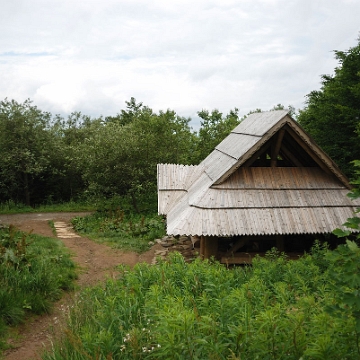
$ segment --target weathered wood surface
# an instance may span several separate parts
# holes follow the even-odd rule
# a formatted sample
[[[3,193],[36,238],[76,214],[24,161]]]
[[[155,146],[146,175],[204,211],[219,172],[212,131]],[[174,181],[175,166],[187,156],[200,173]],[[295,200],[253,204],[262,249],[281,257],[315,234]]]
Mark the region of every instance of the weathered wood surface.
[[[273,168],[269,167],[246,167],[237,169],[227,180],[220,184],[212,185],[212,188],[221,189],[347,189],[339,180],[334,177],[329,175],[319,168],[309,167],[277,167]]]
[[[285,111],[276,111],[251,115],[232,131],[199,166],[168,165],[158,165],[158,185],[159,213],[167,215],[167,233],[173,235],[221,236],[248,235],[319,234],[332,232],[335,228],[340,227],[350,217],[354,216],[354,211],[360,204],[360,200],[352,201],[346,196],[349,185],[347,180],[330,158],[320,149],[298,124],[287,115]],[[287,167],[270,167],[270,165],[279,165],[282,160]],[[278,155],[283,158],[275,162]],[[273,158],[273,162],[269,161],[269,156]],[[252,167],[250,160],[255,162]],[[297,156],[300,161],[294,161]],[[264,162],[264,167],[259,167]]]
[[[339,208],[335,207],[323,208],[271,208],[257,209],[253,208],[239,209],[202,209],[194,207],[189,207],[183,211],[181,218],[173,219],[168,216],[167,231],[169,234],[219,236],[250,235],[302,234],[318,234],[331,233],[335,228],[340,227],[345,222],[347,218],[354,216],[352,209],[345,207]]]

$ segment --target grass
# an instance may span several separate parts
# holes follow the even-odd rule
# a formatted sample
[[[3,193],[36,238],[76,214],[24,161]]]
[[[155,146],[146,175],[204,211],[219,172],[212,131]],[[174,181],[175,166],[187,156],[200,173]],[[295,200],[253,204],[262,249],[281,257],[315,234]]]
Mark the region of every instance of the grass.
[[[140,253],[149,249],[154,239],[163,237],[165,234],[165,224],[164,219],[156,214],[136,214],[128,213],[117,207],[115,210],[107,209],[99,211],[85,217],[78,217],[73,219],[72,223],[76,231],[100,243],[105,243],[113,247],[128,251],[134,251]]]
[[[70,257],[69,253],[60,241],[56,239],[23,233],[11,226],[0,229],[0,350],[6,348],[6,337],[9,327],[22,323],[31,314],[40,314],[50,312],[54,301],[58,300],[64,291],[72,290],[77,276],[75,266]]]
[[[71,312],[67,330],[62,341],[54,345],[52,351],[44,355],[43,360],[78,359],[223,359],[335,359],[359,359],[358,339],[354,316],[348,313],[338,316],[328,310],[334,303],[335,296],[334,283],[328,271],[335,266],[327,256],[328,250],[318,249],[316,256],[307,255],[297,261],[287,261],[283,255],[255,259],[252,267],[228,269],[216,262],[197,260],[189,264],[178,254],[174,253],[168,261],[155,266],[140,263],[132,270],[122,267],[122,274],[118,280],[109,280],[105,285],[85,290],[78,298],[78,302]]]
[[[20,203],[16,203],[12,201],[8,201],[6,202],[0,203],[0,214],[30,213],[45,212],[68,212],[91,211],[95,211],[98,202],[70,202],[58,204],[50,204],[38,205],[34,207],[27,206]]]

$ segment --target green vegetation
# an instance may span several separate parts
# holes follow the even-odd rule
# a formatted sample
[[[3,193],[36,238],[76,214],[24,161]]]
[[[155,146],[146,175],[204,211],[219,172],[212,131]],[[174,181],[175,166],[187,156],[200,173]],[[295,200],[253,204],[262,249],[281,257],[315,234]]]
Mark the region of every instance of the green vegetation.
[[[339,66],[335,70],[335,75],[322,75],[322,86],[320,90],[311,92],[307,96],[307,106],[299,112],[298,121],[313,138],[317,143],[339,166],[349,177],[353,175],[351,162],[355,159],[360,159],[360,144],[359,133],[360,113],[360,37],[356,46],[346,51],[335,51],[336,58],[339,62]]]
[[[316,245],[313,256],[307,255],[297,261],[287,261],[285,256],[272,253],[266,258],[256,258],[252,268],[235,268],[230,270],[215,262],[197,260],[188,265],[179,254],[173,254],[169,261],[156,266],[139,264],[131,271],[123,267],[119,281],[109,280],[104,286],[88,289],[81,294],[77,304],[71,313],[68,328],[63,339],[43,359],[190,359],[352,359],[360,357],[356,312],[347,311],[347,298],[339,299],[337,288],[340,282],[349,291],[353,288],[351,282],[331,275],[342,269],[323,246]],[[352,264],[359,263],[360,256],[358,247],[354,252],[355,257],[350,260]],[[331,310],[335,303],[344,311],[340,317]],[[342,250],[337,250],[332,253],[342,257]]]
[[[5,202],[0,204],[0,214],[30,213],[40,212],[44,213],[49,212],[76,212],[95,211],[98,201],[90,202],[80,202],[70,201],[66,203],[48,204],[39,205],[35,207],[31,207],[20,203],[15,203],[11,200]]]
[[[40,314],[51,310],[53,302],[61,297],[63,291],[73,289],[73,282],[76,277],[75,266],[66,250],[61,242],[55,239],[19,232],[14,226],[0,228],[0,350],[4,348],[8,327],[22,323],[29,314]]]
[[[115,116],[91,118],[78,112],[71,113],[66,119],[40,110],[28,100],[21,104],[13,100],[0,100],[0,147],[2,154],[0,161],[0,212],[10,212],[39,210],[43,207],[57,211],[58,204],[83,204],[81,210],[94,209],[99,201],[116,197],[130,198],[133,210],[139,213],[143,212],[143,200],[147,197],[146,203],[156,212],[156,172],[158,163],[196,164],[203,160],[230,132],[241,120],[238,116],[238,109],[231,110],[226,116],[215,109],[210,112],[204,109],[198,112],[202,124],[198,132],[192,130],[189,124],[191,119],[182,117],[170,109],[156,113],[150,108],[132,98],[126,104],[126,108]]]
[[[127,213],[119,208],[113,209],[103,209],[85,217],[77,217],[72,220],[72,224],[77,232],[86,236],[98,242],[105,243],[113,247],[129,251],[142,252],[148,250],[153,243],[154,239],[163,237],[165,234],[165,223],[164,219],[156,214],[139,215],[139,214]]]

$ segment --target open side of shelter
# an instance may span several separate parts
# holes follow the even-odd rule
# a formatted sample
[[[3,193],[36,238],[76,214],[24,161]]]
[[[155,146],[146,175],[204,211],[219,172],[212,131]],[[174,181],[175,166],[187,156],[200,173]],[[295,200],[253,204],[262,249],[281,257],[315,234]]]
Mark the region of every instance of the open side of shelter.
[[[335,228],[340,227],[350,217],[354,216],[354,211],[360,204],[360,200],[352,201],[346,196],[351,187],[348,180],[333,161],[319,148],[308,134],[284,110],[252,114],[244,120],[216,147],[214,151],[197,166],[191,166],[172,164],[158,164],[158,213],[167,216],[167,235],[188,235],[200,244],[200,255],[205,258],[213,256],[226,263],[249,263],[254,254],[264,252],[275,247],[290,254],[302,252],[310,247],[315,237],[329,236]]]

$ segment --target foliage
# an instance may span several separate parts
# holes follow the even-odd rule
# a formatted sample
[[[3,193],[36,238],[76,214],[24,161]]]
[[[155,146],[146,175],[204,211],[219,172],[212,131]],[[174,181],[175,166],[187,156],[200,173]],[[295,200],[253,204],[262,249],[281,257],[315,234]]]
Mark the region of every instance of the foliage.
[[[360,198],[360,160],[355,160],[351,163],[354,165],[354,179],[351,183],[355,186],[354,187],[350,193],[347,195],[352,199]],[[360,123],[359,125],[359,131],[360,129]]]
[[[43,359],[86,359],[90,358],[133,359],[327,359],[352,359],[358,357],[357,340],[353,315],[339,317],[328,311],[338,293],[331,278],[332,271],[341,270],[333,258],[325,255],[331,251],[319,246],[313,251],[317,253],[316,260],[309,254],[296,261],[287,261],[285,257],[272,255],[267,258],[256,258],[252,268],[240,268],[228,269],[216,262],[196,260],[188,265],[179,254],[174,253],[168,262],[161,262],[157,267],[139,263],[133,270],[122,268],[122,274],[118,280],[109,280],[104,287],[89,289],[82,293],[70,316],[68,328],[62,341],[54,346],[53,350],[45,355]],[[320,257],[323,266],[318,266]]]
[[[84,128],[92,123],[89,118],[77,113],[71,114],[66,121],[57,115],[53,119],[50,113],[41,111],[28,100],[21,104],[15,101],[6,99],[0,102],[0,147],[2,154],[0,161],[0,202],[11,201],[15,203],[23,203],[27,206],[35,206],[39,204],[69,201],[78,197],[85,187],[80,170],[77,164],[76,150],[80,140],[85,140]]]
[[[22,105],[13,100],[9,101],[6,99],[0,102],[0,146],[2,154],[0,161],[0,173],[1,177],[0,188],[0,194],[3,199],[12,200],[22,200],[29,206],[33,189],[43,174],[49,169],[50,163],[49,158],[51,151],[51,141],[48,129],[50,118],[50,114],[42,111],[32,104],[30,100],[26,100]]]
[[[340,238],[349,237],[350,235],[354,238],[360,240],[360,217],[355,215],[360,212],[360,207],[358,207],[355,212],[354,217],[350,218],[343,224],[343,228],[338,228],[333,231],[334,234]],[[360,198],[360,160],[356,160],[352,162],[354,166],[354,172],[357,178],[352,182],[354,187],[348,195],[351,199],[355,199]],[[345,227],[347,229],[342,229]],[[354,233],[357,232],[357,235]]]
[[[9,201],[4,201],[4,202],[0,204],[0,214],[4,214],[19,213],[24,212],[22,213],[31,212],[34,210],[29,206],[27,206],[22,203],[16,203],[12,200],[7,200]]]
[[[339,63],[334,75],[322,75],[322,85],[320,90],[310,92],[307,96],[307,105],[299,114],[298,120],[305,129],[314,139],[317,143],[339,166],[348,176],[354,175],[350,163],[353,159],[360,159],[360,142],[356,131],[359,125],[360,113],[360,40],[359,37],[358,44],[347,51],[335,51],[335,56]]]
[[[59,299],[63,290],[73,289],[73,281],[76,276],[74,264],[70,259],[70,255],[65,249],[60,241],[50,238],[46,238],[17,231],[14,226],[0,228],[0,350],[4,347],[8,326],[15,325],[23,322],[28,314],[39,314],[50,311],[53,301]]]
[[[45,212],[79,212],[94,211],[100,202],[96,200],[91,201],[87,201],[79,202],[71,201],[64,203],[51,204],[47,204],[39,205],[35,207],[30,207],[20,203],[15,203],[10,200],[0,204],[0,214],[30,213]]]
[[[88,185],[88,191],[100,197],[122,196],[126,195],[131,196],[134,209],[140,213],[138,197],[148,193],[154,194],[153,203],[156,203],[156,172],[158,163],[188,163],[192,147],[192,135],[188,119],[177,116],[175,112],[170,110],[156,114],[149,107],[137,104],[133,98],[127,104],[127,108],[115,117],[107,117],[105,121],[90,138],[80,146],[79,154],[86,154],[86,156],[79,155],[84,180]]]
[[[211,153],[215,148],[240,122],[238,115],[239,110],[236,108],[230,111],[224,118],[223,115],[219,110],[215,109],[210,112],[207,110],[198,111],[198,116],[202,119],[200,128],[198,133],[196,151],[193,156],[193,163],[199,163]]]
[[[59,202],[77,201],[82,199],[84,192],[87,188],[85,180],[83,177],[83,158],[89,156],[88,152],[83,153],[81,145],[92,138],[93,134],[100,128],[102,119],[93,119],[78,112],[73,112],[65,119],[56,114],[53,121],[54,123],[50,131],[53,135],[54,141],[54,156],[51,163],[56,170],[55,176],[48,176],[46,180],[46,187],[52,190],[45,200],[47,205]]]
[[[76,231],[94,240],[102,243],[106,243],[116,248],[131,251],[142,252],[149,249],[155,239],[165,236],[165,222],[163,218],[154,213],[142,214],[133,214],[117,206],[115,207],[104,207],[98,210],[94,213],[85,217],[76,217],[71,221]]]
[[[343,317],[352,317],[355,321],[355,331],[357,335],[357,339],[360,335],[360,249],[354,241],[346,240],[346,245],[340,245],[335,251],[327,253],[328,259],[335,265],[330,270],[329,274],[332,280],[331,284],[334,288],[335,295],[333,304],[329,309]],[[360,356],[360,348],[358,348],[359,356]],[[360,346],[358,342],[358,347]]]
[[[333,304],[329,307],[329,311],[341,317],[346,317],[354,319],[354,324],[358,354],[360,356],[360,265],[360,249],[355,241],[351,241],[347,237],[346,244],[341,245],[334,251],[327,254],[328,260],[335,265],[330,269],[329,274],[332,280],[331,283],[335,293]],[[348,229],[343,230],[339,228],[334,230],[334,234],[341,238],[352,236],[357,242],[360,238],[360,217],[356,216],[347,219],[343,226]],[[355,199],[360,197],[359,189],[360,181],[360,161],[354,161],[355,171],[357,175],[357,180],[353,182],[356,186],[348,196]],[[360,208],[357,208],[355,214],[360,212]]]

